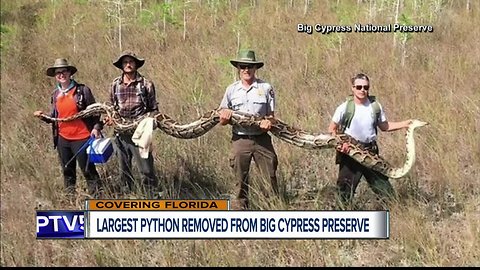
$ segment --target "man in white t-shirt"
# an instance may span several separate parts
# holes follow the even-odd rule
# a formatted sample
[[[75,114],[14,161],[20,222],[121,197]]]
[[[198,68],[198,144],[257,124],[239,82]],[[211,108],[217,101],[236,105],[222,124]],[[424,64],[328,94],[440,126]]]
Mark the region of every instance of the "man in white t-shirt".
[[[351,79],[353,96],[354,112],[347,126],[345,128],[345,119],[347,112],[348,100],[337,107],[327,131],[334,135],[342,132],[351,136],[361,144],[369,151],[378,155],[378,148],[376,143],[377,133],[377,127],[384,132],[388,132],[406,128],[410,125],[411,120],[399,122],[391,122],[387,121],[384,110],[378,102],[373,98],[369,96],[369,92],[370,84],[368,76],[360,73],[355,76]],[[337,153],[337,164],[339,164],[339,172],[337,181],[337,185],[341,206],[351,203],[356,189],[363,174],[372,190],[377,194],[390,198],[394,196],[394,191],[392,186],[387,177],[363,166],[347,155],[349,148],[346,142]]]

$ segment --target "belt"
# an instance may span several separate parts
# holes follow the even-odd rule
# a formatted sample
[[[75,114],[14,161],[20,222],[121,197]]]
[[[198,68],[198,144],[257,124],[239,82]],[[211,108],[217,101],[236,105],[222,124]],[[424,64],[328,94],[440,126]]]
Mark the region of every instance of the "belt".
[[[353,143],[354,144],[359,144],[366,147],[370,147],[375,146],[377,145],[376,141],[374,141],[367,143],[362,142],[350,136],[348,136],[349,141]]]
[[[376,141],[373,141],[369,143],[357,142],[360,144],[365,147],[372,147],[377,146],[377,145]]]
[[[268,133],[264,133],[256,135],[241,135],[234,133],[232,135],[232,139],[234,140],[243,139],[247,139],[254,140],[265,136]]]
[[[133,135],[135,131],[136,130],[130,130],[122,131],[114,130],[114,134],[117,136],[129,136],[129,137],[133,136]]]
[[[376,142],[377,141],[372,141],[374,142],[366,143],[360,142],[358,143],[362,146],[360,147],[372,153],[377,154],[378,154],[378,146]]]

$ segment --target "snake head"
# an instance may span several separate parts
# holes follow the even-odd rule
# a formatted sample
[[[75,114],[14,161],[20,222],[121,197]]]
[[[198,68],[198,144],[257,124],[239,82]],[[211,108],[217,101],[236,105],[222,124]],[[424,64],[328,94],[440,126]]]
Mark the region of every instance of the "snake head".
[[[415,119],[413,119],[410,125],[410,128],[416,129],[415,128],[424,126],[430,124],[427,122],[422,121]]]

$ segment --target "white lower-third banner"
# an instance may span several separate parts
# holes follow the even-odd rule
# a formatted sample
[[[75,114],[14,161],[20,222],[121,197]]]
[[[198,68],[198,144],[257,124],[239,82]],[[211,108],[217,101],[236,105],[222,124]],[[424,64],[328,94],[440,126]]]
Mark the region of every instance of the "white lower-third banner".
[[[85,238],[130,239],[148,239],[152,238],[163,239],[389,239],[389,211],[384,211],[87,211]]]

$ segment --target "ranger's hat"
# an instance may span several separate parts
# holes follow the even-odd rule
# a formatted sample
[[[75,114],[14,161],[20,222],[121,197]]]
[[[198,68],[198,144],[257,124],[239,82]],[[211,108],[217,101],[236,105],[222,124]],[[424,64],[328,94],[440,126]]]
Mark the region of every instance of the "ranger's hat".
[[[67,68],[71,73],[71,75],[75,74],[77,72],[77,68],[74,66],[69,64],[67,60],[63,58],[58,58],[57,60],[56,58],[54,65],[48,68],[46,71],[47,76],[54,77],[55,75],[55,70],[58,68]]]
[[[230,60],[230,63],[234,66],[238,68],[239,63],[240,64],[251,64],[255,65],[257,69],[263,67],[264,63],[261,61],[257,61],[255,56],[255,52],[252,50],[242,50],[240,51],[239,51],[237,59]]]
[[[135,60],[136,64],[136,68],[138,69],[144,65],[145,60],[136,56],[136,54],[130,51],[124,51],[113,64],[115,66],[120,69],[123,69],[122,63],[123,57],[124,57],[128,56],[133,58]]]

